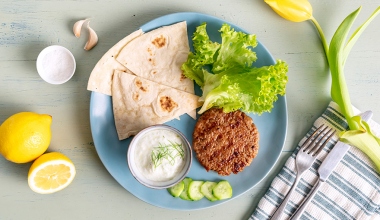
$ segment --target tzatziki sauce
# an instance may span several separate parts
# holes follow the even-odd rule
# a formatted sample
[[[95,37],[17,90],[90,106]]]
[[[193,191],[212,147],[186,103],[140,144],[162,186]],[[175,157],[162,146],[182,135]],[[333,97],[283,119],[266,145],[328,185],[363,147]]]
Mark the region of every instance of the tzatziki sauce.
[[[167,129],[154,129],[144,134],[138,141],[134,153],[136,167],[144,177],[152,181],[164,182],[172,179],[181,172],[185,164],[186,152],[184,149],[184,144],[182,138],[176,133]]]

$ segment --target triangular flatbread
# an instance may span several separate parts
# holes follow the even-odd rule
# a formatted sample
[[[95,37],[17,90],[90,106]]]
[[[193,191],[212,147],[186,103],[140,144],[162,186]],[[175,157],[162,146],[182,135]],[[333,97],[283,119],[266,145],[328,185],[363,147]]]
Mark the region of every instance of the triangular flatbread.
[[[118,61],[128,69],[138,76],[152,81],[184,91],[189,92],[194,94],[194,82],[183,75],[183,73],[180,67],[187,59],[189,52],[189,47],[186,21],[167,26],[161,27],[146,33],[136,38],[125,46],[116,57],[117,62]]]
[[[111,88],[112,78],[114,70],[118,70],[130,72],[127,68],[118,62],[115,58],[119,53],[122,49],[124,47],[130,42],[134,39],[142,35],[143,31],[139,29],[121,40],[106,52],[98,62],[95,66],[91,73],[88,83],[87,88],[88,90],[97,92],[111,96]]]
[[[112,94],[113,110],[116,128],[119,139],[122,140],[136,134],[141,130],[152,125],[165,123],[202,105],[198,101],[199,97],[193,94],[176,89],[130,74],[120,71],[115,71],[112,84]]]

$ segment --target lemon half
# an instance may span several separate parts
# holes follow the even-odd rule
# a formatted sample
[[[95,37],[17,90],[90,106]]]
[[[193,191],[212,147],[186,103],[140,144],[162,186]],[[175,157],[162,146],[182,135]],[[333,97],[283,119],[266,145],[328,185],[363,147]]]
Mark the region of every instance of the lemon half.
[[[28,175],[28,183],[30,188],[34,191],[41,194],[48,194],[56,192],[61,190],[68,186],[73,180],[76,174],[75,166],[70,159],[63,154],[58,152],[53,152],[44,154],[35,160],[30,169]]]

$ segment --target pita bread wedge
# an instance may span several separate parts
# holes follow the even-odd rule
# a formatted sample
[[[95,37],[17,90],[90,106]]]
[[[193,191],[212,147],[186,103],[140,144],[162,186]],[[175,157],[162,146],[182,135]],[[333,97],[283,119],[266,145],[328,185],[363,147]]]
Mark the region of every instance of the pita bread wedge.
[[[91,73],[88,83],[87,88],[88,90],[97,92],[111,96],[111,88],[112,78],[114,70],[118,70],[130,72],[127,68],[118,62],[115,58],[119,53],[122,49],[125,46],[134,39],[142,35],[143,31],[139,29],[121,40],[106,52],[103,56],[98,62],[95,66]]]
[[[136,38],[125,46],[116,57],[117,62],[118,61],[128,69],[138,76],[152,81],[184,91],[189,92],[194,94],[194,85],[193,81],[184,76],[180,67],[187,59],[190,50],[188,41],[187,26],[185,21],[168,26],[161,27],[146,33]]]
[[[152,125],[165,123],[202,105],[198,101],[199,97],[193,94],[176,89],[130,74],[120,71],[115,71],[112,84],[112,99],[115,124],[119,139],[122,140],[136,134],[141,130]]]

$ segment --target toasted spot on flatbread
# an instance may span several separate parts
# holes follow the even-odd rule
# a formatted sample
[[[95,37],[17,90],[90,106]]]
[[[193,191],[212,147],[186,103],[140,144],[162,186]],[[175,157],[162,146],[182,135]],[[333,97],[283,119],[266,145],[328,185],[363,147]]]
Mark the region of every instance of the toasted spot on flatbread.
[[[140,95],[138,93],[134,93],[133,96],[133,100],[135,101],[139,101]]]
[[[161,36],[155,38],[152,42],[152,44],[156,46],[157,48],[161,48],[165,46],[167,42],[166,43],[166,39],[163,35],[159,35]]]
[[[161,108],[165,111],[170,112],[177,107],[178,107],[178,104],[174,101],[168,96],[164,96],[160,98],[160,104]]]
[[[155,59],[151,58],[148,59],[148,60],[151,64],[152,66],[156,66],[156,64]]]
[[[137,80],[136,79],[135,84],[141,91],[146,92],[148,91],[147,87],[144,87],[142,82],[139,80]]]
[[[152,56],[154,55],[151,48],[149,46],[147,49],[147,51],[151,57]]]

